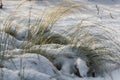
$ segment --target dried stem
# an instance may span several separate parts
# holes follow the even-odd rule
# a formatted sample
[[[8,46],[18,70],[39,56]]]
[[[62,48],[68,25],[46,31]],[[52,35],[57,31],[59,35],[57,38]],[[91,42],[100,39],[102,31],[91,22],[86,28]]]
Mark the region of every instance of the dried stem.
[[[0,9],[4,8],[3,7],[3,5],[2,0],[0,0]]]

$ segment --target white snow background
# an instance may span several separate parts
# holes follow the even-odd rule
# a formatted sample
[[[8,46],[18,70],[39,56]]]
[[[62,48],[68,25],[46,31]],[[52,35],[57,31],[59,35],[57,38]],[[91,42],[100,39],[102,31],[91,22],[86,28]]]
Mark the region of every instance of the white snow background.
[[[55,6],[63,1],[64,0],[33,0],[29,1],[19,0],[3,0],[3,9],[0,9],[0,30],[4,30],[4,21],[9,21],[10,16],[11,17],[10,21],[13,21],[13,26],[10,32],[12,32],[16,29],[16,37],[10,36],[4,32],[0,31],[0,43],[1,41],[0,50],[2,54],[2,51],[6,51],[7,55],[5,56],[9,57],[7,58],[12,57],[12,59],[6,60],[1,63],[3,67],[0,68],[0,80],[120,80],[120,70],[118,65],[116,70],[112,70],[109,74],[105,74],[104,77],[99,76],[95,77],[88,77],[87,74],[89,68],[87,65],[85,60],[81,58],[76,58],[76,55],[79,51],[76,49],[74,49],[73,45],[68,45],[50,44],[46,44],[41,46],[37,45],[36,45],[30,48],[33,49],[38,49],[40,46],[43,51],[45,51],[44,50],[55,57],[57,57],[54,62],[54,63],[58,63],[63,65],[61,70],[60,71],[45,57],[41,55],[32,53],[20,54],[18,54],[22,51],[21,46],[21,45],[25,46],[27,42],[28,41],[24,41],[25,36],[26,37],[29,30],[28,27],[29,11],[31,8],[31,15],[32,15],[30,19],[31,24],[33,23],[38,16],[42,15],[45,10],[48,10]],[[113,41],[109,40],[105,40],[102,44],[98,43],[94,46],[88,45],[92,48],[101,46],[105,46],[111,49],[116,55],[120,54],[118,48],[117,50],[117,46],[112,43],[116,42],[119,46],[120,44],[120,0],[71,0],[71,2],[76,4],[86,6],[87,10],[74,13],[70,14],[63,18],[58,21],[51,30],[51,32],[56,33],[62,34],[65,33],[64,36],[70,37],[70,36],[76,29],[75,25],[79,23],[81,20],[83,21],[82,26],[85,26],[85,30],[89,31],[93,36],[101,35],[105,34],[111,37]],[[70,59],[62,56],[63,57],[58,57],[54,54],[65,54],[63,53],[68,53],[74,58]],[[74,65],[78,65],[75,67],[77,67],[79,72],[82,77],[79,77],[74,74]],[[111,64],[105,64],[109,67],[113,67],[117,65]],[[78,33],[75,38],[78,40],[81,38]],[[104,25],[105,30],[102,30],[102,29]],[[79,46],[80,41],[76,44]],[[7,48],[3,46],[7,44]],[[70,27],[73,30],[69,30]],[[108,34],[107,31],[111,31]],[[84,41],[85,44],[88,41]],[[17,7],[20,5],[19,9]],[[103,26],[99,28],[98,26]],[[76,42],[76,40],[73,41]]]

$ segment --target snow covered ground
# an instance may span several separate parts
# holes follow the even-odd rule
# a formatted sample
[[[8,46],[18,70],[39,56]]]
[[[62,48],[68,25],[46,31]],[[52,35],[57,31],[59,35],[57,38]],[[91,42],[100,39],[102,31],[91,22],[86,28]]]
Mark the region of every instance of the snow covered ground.
[[[119,28],[120,22],[120,0],[74,0],[68,1],[70,0],[65,0],[66,1],[65,5],[70,5],[74,4],[79,5],[85,8],[85,9],[78,11],[75,12],[66,16],[55,23],[53,27],[50,30],[50,34],[48,30],[48,34],[53,35],[55,36],[59,34],[60,38],[57,40],[66,42],[67,41],[65,37],[72,38],[74,33],[75,33],[75,36],[73,42],[73,44],[65,45],[57,44],[53,44],[35,45],[31,47],[30,48],[31,51],[26,51],[25,53],[23,48],[27,45],[27,40],[24,38],[28,37],[29,29],[29,23],[32,24],[36,19],[37,18],[42,16],[46,11],[51,10],[57,5],[58,5],[64,1],[64,0],[30,0],[32,1],[26,0],[3,0],[3,9],[0,9],[0,30],[4,30],[0,32],[0,66],[0,80],[119,80],[120,78],[120,64],[119,66],[120,57],[119,59],[120,52],[119,48],[120,42],[120,26]],[[113,64],[104,62],[102,62],[106,64],[97,65],[99,66],[103,66],[107,67],[110,72],[106,74],[100,73],[104,75],[104,77],[103,77],[99,75],[96,77],[88,76],[87,74],[90,68],[87,64],[87,61],[86,56],[83,55],[81,50],[77,50],[79,49],[75,47],[74,46],[75,43],[78,47],[82,44],[86,45],[92,49],[102,48],[104,45],[108,51],[107,53],[111,54],[116,57],[114,58],[113,59]],[[85,32],[88,32],[88,34],[93,36],[96,37],[95,41],[91,41],[91,43],[87,43],[91,40],[91,37],[83,38],[83,36],[89,36],[86,34],[84,35]],[[9,23],[12,23],[12,28],[7,30],[9,33],[13,35],[13,36],[10,35],[5,32],[5,25],[9,25]],[[83,27],[81,33],[79,30],[76,34],[76,30],[79,28],[76,25],[81,22],[82,22],[81,26]],[[43,54],[38,54],[37,50],[40,50],[44,52],[38,52]],[[49,57],[51,57],[54,60],[49,60]],[[114,64],[114,61],[119,63],[118,64]],[[32,45],[32,42],[28,44]],[[95,76],[97,75],[95,74],[91,74]],[[108,56],[104,57],[107,59]],[[94,58],[98,61],[99,59]],[[103,70],[105,69],[101,69],[101,71]],[[43,56],[48,56],[46,57]]]

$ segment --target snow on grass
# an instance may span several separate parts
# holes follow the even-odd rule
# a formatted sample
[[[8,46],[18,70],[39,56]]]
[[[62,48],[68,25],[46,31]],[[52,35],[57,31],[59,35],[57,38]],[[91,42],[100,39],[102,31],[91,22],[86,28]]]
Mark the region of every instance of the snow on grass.
[[[21,48],[25,46],[26,46],[27,42],[23,44],[23,41],[19,41],[19,40],[23,40],[26,38],[28,31],[29,23],[29,21],[31,25],[35,20],[42,15],[43,15],[46,10],[52,10],[54,6],[58,4],[64,0],[44,0],[38,1],[40,0],[32,1],[13,1],[3,0],[3,9],[0,10],[0,29],[3,30],[5,29],[5,21],[9,21],[13,23],[12,24],[13,28],[7,33],[13,34],[17,34],[11,36],[6,33],[2,32],[0,32],[1,41],[0,42],[0,51],[8,50],[6,51],[8,55],[12,54],[13,56],[8,60],[6,60],[2,63],[4,63],[4,68],[0,68],[0,80],[53,80],[119,80],[119,76],[120,70],[115,68],[119,68],[119,63],[118,65],[110,64],[108,61],[108,64],[102,64],[97,66],[107,66],[108,70],[112,71],[111,72],[111,73],[105,75],[105,77],[86,77],[87,75],[88,67],[85,60],[81,61],[83,57],[79,59],[75,58],[69,59],[71,57],[76,57],[79,52],[77,49],[70,45],[63,45],[49,44],[34,46],[29,49],[40,49],[44,50],[50,55],[54,55],[56,62],[58,59],[58,63],[64,63],[60,72],[58,71],[54,72],[54,67],[52,63],[47,59],[43,56],[32,53],[27,54],[25,53],[21,53],[24,55],[18,55],[18,53],[22,54],[20,53],[25,50],[21,50],[15,48]],[[75,3],[79,5],[85,5],[86,9],[77,12],[66,16],[54,24],[50,31],[51,31],[52,35],[54,35],[54,31],[56,33],[63,34],[68,37],[72,38],[74,33],[75,35],[73,41],[77,46],[86,45],[90,48],[93,49],[101,48],[105,47],[108,50],[107,53],[112,54],[117,58],[113,58],[112,57],[113,61],[119,62],[119,57],[120,33],[120,26],[119,28],[120,20],[120,8],[120,4],[119,6],[120,0],[74,0],[70,1],[66,0],[67,4],[69,2]],[[71,66],[74,67],[76,63],[79,70],[80,75],[81,73],[82,78],[80,78],[69,73],[72,69]],[[79,27],[83,26],[82,31],[81,30],[79,31],[77,26],[75,25],[82,22],[81,26]],[[91,41],[90,45],[88,42],[90,42],[91,38],[93,39],[94,38],[90,36],[94,36],[96,41]],[[65,37],[60,37],[61,41],[63,41]],[[56,20],[55,16],[60,17],[56,15],[52,18]],[[66,55],[65,56],[65,57],[61,57],[62,54]],[[62,74],[63,72],[67,73],[68,74]],[[59,58],[57,55],[55,54],[59,54]],[[66,57],[67,54],[70,57]],[[104,57],[108,59],[108,56]],[[17,30],[14,29],[16,26]],[[89,33],[86,35],[85,32]],[[87,38],[83,38],[85,35],[86,37]],[[31,17],[30,14],[30,10],[31,12]],[[82,34],[84,35],[79,35]],[[102,50],[101,53],[102,55]],[[111,70],[113,69],[114,71]]]

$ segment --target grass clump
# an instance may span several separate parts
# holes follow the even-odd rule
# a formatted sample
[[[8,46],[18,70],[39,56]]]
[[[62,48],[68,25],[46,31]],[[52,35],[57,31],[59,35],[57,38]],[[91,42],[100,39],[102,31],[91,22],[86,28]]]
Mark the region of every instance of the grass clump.
[[[64,35],[57,34],[51,33],[50,29],[52,29],[52,28],[55,24],[57,22],[66,16],[72,13],[76,10],[82,9],[83,7],[76,5],[70,5],[68,6],[60,4],[61,5],[56,6],[49,10],[44,13],[46,15],[41,15],[43,16],[39,19],[35,21],[35,24],[31,25],[31,29],[36,29],[30,34],[33,34],[33,39],[32,37],[30,41],[35,43],[36,44],[41,44],[50,43],[65,44],[69,44],[70,42],[71,41],[67,40],[68,39],[64,37]]]
[[[104,76],[104,73],[109,73],[111,71],[120,67],[120,62],[119,64],[120,59],[119,50],[120,46],[119,43],[116,42],[110,34],[113,34],[110,32],[114,32],[111,28],[102,26],[100,25],[95,25],[97,24],[86,26],[82,26],[80,23],[78,26],[77,24],[77,28],[75,32],[74,34],[73,32],[73,40],[72,38],[73,43],[75,43],[74,45],[84,52],[84,55],[87,57],[88,61],[88,65],[90,69],[88,73],[88,76],[94,76],[91,74],[95,74],[95,78],[97,76]],[[104,32],[104,34],[93,34],[93,28],[97,29],[95,30],[100,30]]]
[[[66,16],[78,10],[85,9],[84,6],[80,6],[73,4],[69,3],[72,5],[67,5],[69,4],[68,2],[66,6],[66,2],[65,4],[64,2],[60,4],[51,8],[52,9],[46,10],[43,14],[45,15],[43,15],[35,20],[33,24],[29,23],[27,23],[31,25],[29,26],[28,26],[30,31],[28,32],[29,36],[30,37],[26,37],[29,39],[25,39],[29,42],[27,43],[23,41],[23,45],[22,43],[21,46],[24,45],[23,48],[25,48],[24,51],[27,47],[27,49],[31,47],[32,46],[38,44],[36,45],[48,44],[52,43],[63,44],[70,44],[71,42],[67,37],[66,39],[66,35],[65,37],[63,33],[62,35],[60,34],[51,32],[50,30],[54,25],[57,22]],[[14,27],[14,15],[10,14],[10,15],[3,24],[4,27],[5,25],[5,28],[3,29],[7,34],[12,36],[16,38],[17,34],[18,33],[16,33],[18,29],[16,28],[20,26],[19,25],[15,25]],[[16,8],[17,10],[21,5],[22,7],[22,3]],[[32,11],[32,10],[28,12],[30,12],[29,14],[33,13],[32,12]],[[32,17],[30,15],[29,15],[29,17]],[[18,42],[20,42],[19,39]],[[32,18],[30,18],[28,18],[30,19]],[[29,21],[30,23],[30,20]]]

